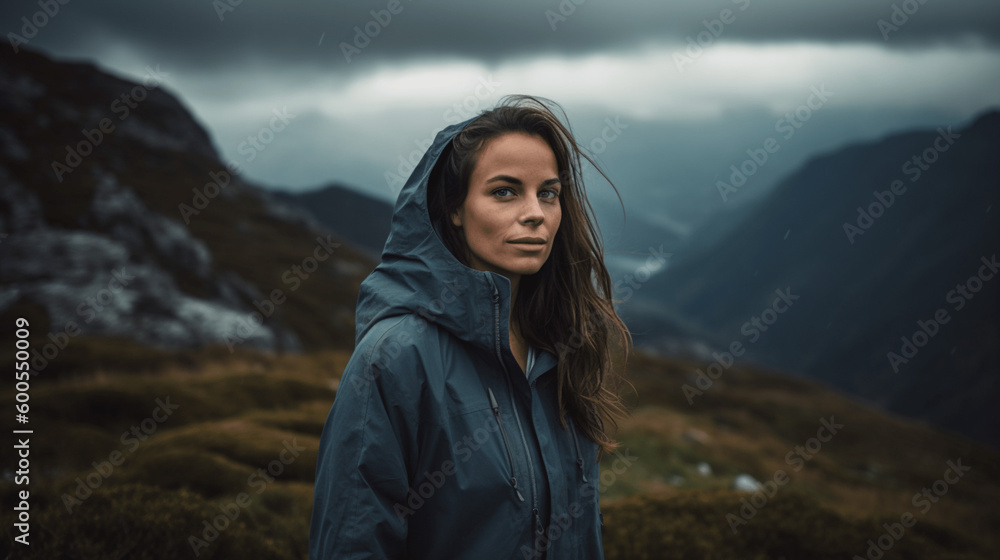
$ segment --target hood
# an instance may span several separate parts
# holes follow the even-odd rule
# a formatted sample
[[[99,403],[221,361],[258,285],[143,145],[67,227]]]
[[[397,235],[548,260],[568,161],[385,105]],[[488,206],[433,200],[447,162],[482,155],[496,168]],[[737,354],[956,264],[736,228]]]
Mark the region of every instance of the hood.
[[[430,219],[427,200],[428,184],[431,171],[447,144],[474,118],[449,126],[438,133],[399,193],[392,216],[391,229],[381,256],[381,262],[361,284],[356,311],[356,345],[377,322],[392,316],[414,313],[450,332],[456,337],[489,351],[495,351],[496,335],[493,315],[494,293],[500,291],[500,340],[507,345],[510,290],[509,278],[491,271],[478,271],[463,264],[448,250]]]

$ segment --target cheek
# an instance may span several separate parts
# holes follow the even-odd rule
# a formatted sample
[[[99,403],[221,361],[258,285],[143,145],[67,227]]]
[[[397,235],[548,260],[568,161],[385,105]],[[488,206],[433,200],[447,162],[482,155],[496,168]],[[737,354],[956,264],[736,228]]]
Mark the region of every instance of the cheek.
[[[472,221],[471,226],[478,236],[488,239],[501,235],[504,232],[502,214],[495,208],[489,208],[479,207],[473,209],[471,213]]]

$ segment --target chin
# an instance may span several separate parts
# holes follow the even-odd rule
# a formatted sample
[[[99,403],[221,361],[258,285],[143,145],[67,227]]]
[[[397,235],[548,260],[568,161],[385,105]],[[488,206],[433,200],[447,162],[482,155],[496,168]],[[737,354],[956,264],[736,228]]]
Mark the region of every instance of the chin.
[[[521,259],[521,262],[516,263],[511,263],[509,267],[504,267],[505,270],[513,274],[523,275],[531,275],[537,273],[543,266],[547,260],[547,258],[539,258],[530,259],[530,262],[524,262],[529,260],[527,259]]]
[[[514,274],[516,274],[521,276],[525,276],[532,275],[538,272],[541,268],[541,265],[536,267],[529,267],[517,268],[509,271]]]

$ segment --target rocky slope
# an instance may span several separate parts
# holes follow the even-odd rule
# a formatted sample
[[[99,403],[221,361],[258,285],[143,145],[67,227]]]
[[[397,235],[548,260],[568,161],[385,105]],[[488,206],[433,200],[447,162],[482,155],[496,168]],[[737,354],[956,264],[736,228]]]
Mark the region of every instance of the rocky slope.
[[[153,67],[140,84],[116,78],[89,64],[55,62],[37,53],[4,51],[0,60],[0,178],[0,321],[24,315],[37,321],[38,348],[52,358],[70,340],[98,336],[166,348],[188,348],[211,344],[286,351],[353,345],[353,309],[356,286],[375,263],[335,238],[309,217],[239,177],[235,168],[222,163],[206,132],[175,97],[163,88]]]

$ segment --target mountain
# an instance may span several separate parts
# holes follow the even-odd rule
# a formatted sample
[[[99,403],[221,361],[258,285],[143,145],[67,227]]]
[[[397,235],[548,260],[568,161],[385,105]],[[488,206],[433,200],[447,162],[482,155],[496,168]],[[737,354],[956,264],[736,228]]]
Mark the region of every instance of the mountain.
[[[0,106],[5,114],[0,130],[0,321],[11,325],[16,316],[30,319],[37,370],[52,362],[58,369],[71,362],[64,354],[90,356],[86,346],[96,339],[163,349],[192,348],[212,344],[282,351],[353,346],[356,289],[375,263],[312,219],[240,177],[237,168],[223,165],[207,134],[181,103],[160,85],[155,68],[149,68],[141,84],[119,79],[90,64],[57,62],[29,50],[0,53]]]
[[[677,337],[657,334],[664,320],[689,324],[707,337],[723,363],[729,359],[722,351],[737,343],[746,354],[732,357],[812,377],[897,412],[1000,445],[1000,418],[990,412],[1000,393],[997,376],[1000,353],[1000,285],[997,272],[1000,226],[994,207],[1000,187],[1000,112],[992,111],[959,130],[949,127],[896,134],[872,143],[852,145],[809,161],[754,207],[727,234],[678,258],[665,274],[652,279],[642,293],[642,304],[626,309],[627,321],[641,334],[644,346],[661,350],[678,347]],[[725,178],[730,186],[740,179]]]
[[[28,318],[33,372],[30,383],[0,385],[0,401],[7,410],[31,397],[21,428],[31,428],[29,468],[7,463],[0,477],[1,558],[305,558],[319,436],[353,346],[353,312],[358,283],[375,263],[310,217],[222,165],[207,135],[177,100],[161,88],[118,79],[89,64],[55,62],[23,49],[16,57],[0,50],[0,244],[0,323],[10,348],[16,318]],[[810,380],[759,370],[739,360],[705,388],[706,361],[667,359],[636,352],[625,370],[635,390],[624,395],[633,414],[619,423],[620,451],[603,457],[598,490],[605,521],[606,558],[780,558],[989,558],[998,545],[1000,453],[987,446],[869,407]],[[623,300],[629,311],[641,307],[662,274],[653,274]],[[238,329],[256,312],[269,316],[243,336]],[[684,387],[702,387],[694,398]]]
[[[274,191],[273,195],[276,199],[299,207],[310,214],[336,236],[363,251],[374,260],[379,260],[386,240],[389,234],[393,209],[390,203],[345,186],[333,184],[314,190],[303,192]]]

